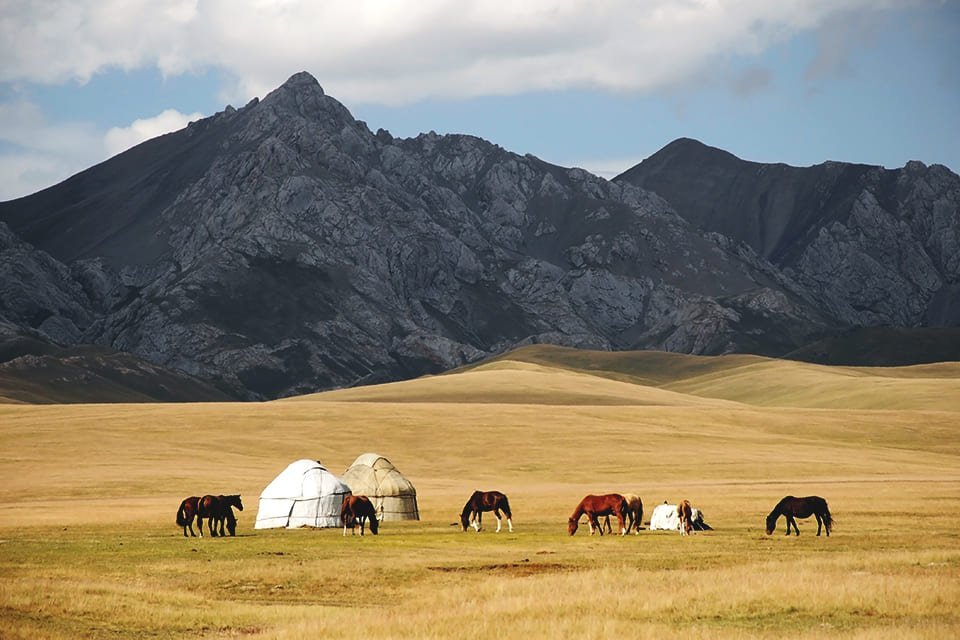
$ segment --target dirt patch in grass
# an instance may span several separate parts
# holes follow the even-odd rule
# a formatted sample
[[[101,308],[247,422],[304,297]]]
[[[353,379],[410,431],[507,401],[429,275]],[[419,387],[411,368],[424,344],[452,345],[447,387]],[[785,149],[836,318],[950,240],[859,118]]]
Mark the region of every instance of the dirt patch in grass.
[[[429,566],[428,570],[445,573],[469,573],[495,575],[504,575],[520,577],[575,571],[574,567],[558,563],[533,563],[526,560],[520,562],[491,564],[470,566]]]

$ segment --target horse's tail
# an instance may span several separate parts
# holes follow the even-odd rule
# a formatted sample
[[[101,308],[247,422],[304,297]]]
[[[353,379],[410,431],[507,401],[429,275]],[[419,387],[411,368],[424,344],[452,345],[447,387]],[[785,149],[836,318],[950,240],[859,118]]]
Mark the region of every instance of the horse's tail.
[[[186,515],[186,508],[187,500],[183,500],[181,503],[177,512],[176,520],[176,524],[182,527],[187,526],[188,523]]]
[[[643,505],[642,501],[638,497],[637,501],[636,514],[635,527],[638,532],[641,528],[643,520]]]

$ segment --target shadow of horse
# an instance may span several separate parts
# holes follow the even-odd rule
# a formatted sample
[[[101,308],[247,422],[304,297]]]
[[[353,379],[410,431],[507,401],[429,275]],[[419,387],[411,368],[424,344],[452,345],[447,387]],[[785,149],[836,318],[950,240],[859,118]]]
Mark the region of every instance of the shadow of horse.
[[[766,532],[768,536],[775,530],[777,521],[782,514],[786,520],[786,535],[790,536],[791,525],[798,537],[799,531],[795,518],[807,518],[814,515],[818,525],[817,536],[821,536],[821,530],[825,529],[827,537],[830,536],[834,521],[825,498],[818,496],[810,496],[799,498],[792,496],[786,496],[777,503],[766,519]]]
[[[360,528],[360,536],[364,535],[365,522],[369,521],[371,533],[377,535],[379,525],[375,508],[367,496],[348,495],[344,498],[340,512],[340,521],[344,528],[342,535],[346,536],[347,527],[351,529],[353,535],[358,524]]]

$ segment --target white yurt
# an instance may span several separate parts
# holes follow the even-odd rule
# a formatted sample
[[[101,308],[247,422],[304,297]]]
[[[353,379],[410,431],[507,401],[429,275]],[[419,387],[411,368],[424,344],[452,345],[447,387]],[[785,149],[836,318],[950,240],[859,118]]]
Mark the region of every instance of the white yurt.
[[[343,475],[342,479],[350,488],[354,495],[365,495],[369,497],[384,521],[419,520],[419,514],[415,489],[411,482],[386,458],[374,453],[366,453],[359,456]]]
[[[323,466],[319,461],[304,459],[293,462],[276,477],[261,493],[255,529],[311,527],[338,527],[340,510],[344,497],[350,494],[350,488]]]
[[[680,527],[680,522],[676,504],[669,504],[665,503],[656,506],[651,514],[650,523],[650,530],[666,530],[679,531]],[[711,530],[712,528],[704,522],[703,513],[698,508],[692,507],[691,512],[691,523],[694,530]]]

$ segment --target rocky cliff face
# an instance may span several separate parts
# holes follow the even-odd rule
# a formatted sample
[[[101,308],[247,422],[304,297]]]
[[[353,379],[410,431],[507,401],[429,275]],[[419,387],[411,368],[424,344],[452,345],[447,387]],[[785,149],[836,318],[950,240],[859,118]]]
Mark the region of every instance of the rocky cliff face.
[[[578,169],[564,169],[469,136],[427,134],[400,140],[383,131],[372,132],[303,72],[260,101],[223,112],[135,148],[38,194],[0,205],[0,280],[0,316],[62,342],[106,345],[200,377],[248,398],[267,398],[440,371],[523,343],[542,342],[607,349],[656,348],[697,353],[748,351],[776,355],[859,322],[864,324],[893,311],[861,288],[862,300],[840,304],[849,283],[838,285],[829,278],[829,263],[801,250],[788,265],[765,245],[681,215],[664,199],[626,179],[609,182]],[[854,232],[872,224],[872,204],[863,198],[860,227],[819,225],[808,245],[844,264],[847,247],[856,246],[912,259],[903,238],[883,240]],[[936,261],[910,267],[908,301],[891,309],[930,308],[939,291],[940,264],[957,264],[956,247],[940,237]],[[958,215],[933,192],[931,207],[940,212],[926,234],[933,239]],[[929,217],[916,198],[913,218]]]
[[[747,162],[692,140],[682,138],[613,180],[618,183],[634,185],[653,190],[667,200],[683,218],[702,230],[718,232],[753,249],[807,291],[816,306],[845,326],[955,326],[960,324],[960,178],[945,167],[912,162],[897,170],[832,162],[805,168]]]

